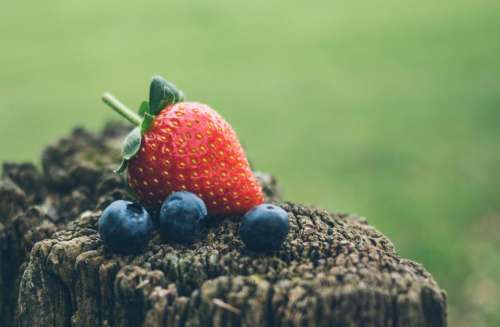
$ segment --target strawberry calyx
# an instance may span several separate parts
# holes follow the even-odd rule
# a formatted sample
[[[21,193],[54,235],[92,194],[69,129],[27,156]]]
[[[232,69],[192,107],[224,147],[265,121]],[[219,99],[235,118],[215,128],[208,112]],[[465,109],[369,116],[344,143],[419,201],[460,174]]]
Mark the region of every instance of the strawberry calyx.
[[[168,105],[173,104],[184,101],[184,93],[180,90],[173,84],[166,80],[160,76],[154,76],[151,81],[149,95],[149,114],[156,115],[163,109]]]
[[[111,94],[107,92],[102,95],[102,101],[131,123],[136,126],[126,137],[122,149],[122,160],[120,165],[114,172],[121,173],[127,169],[128,163],[137,153],[141,146],[142,135],[150,129],[157,114],[167,106],[184,101],[184,93],[173,84],[160,76],[154,76],[151,81],[149,93],[149,101],[143,101],[140,106],[137,113],[133,111]]]

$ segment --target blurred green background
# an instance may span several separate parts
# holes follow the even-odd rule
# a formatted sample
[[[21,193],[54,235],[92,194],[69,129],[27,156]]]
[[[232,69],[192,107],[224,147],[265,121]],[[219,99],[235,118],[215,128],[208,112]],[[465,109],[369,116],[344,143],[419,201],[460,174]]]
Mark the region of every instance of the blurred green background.
[[[68,132],[77,124],[97,131],[105,121],[116,116],[99,101],[102,91],[110,90],[133,107],[146,97],[150,77],[156,73],[166,76],[184,90],[189,98],[210,104],[233,124],[258,169],[274,172],[283,185],[288,199],[361,214],[391,238],[402,255],[424,264],[449,293],[451,326],[490,325],[500,324],[500,178],[500,2],[496,1],[358,1],[152,1],[96,1],[57,0],[49,1],[3,1],[0,5],[0,160],[38,160],[42,147]]]

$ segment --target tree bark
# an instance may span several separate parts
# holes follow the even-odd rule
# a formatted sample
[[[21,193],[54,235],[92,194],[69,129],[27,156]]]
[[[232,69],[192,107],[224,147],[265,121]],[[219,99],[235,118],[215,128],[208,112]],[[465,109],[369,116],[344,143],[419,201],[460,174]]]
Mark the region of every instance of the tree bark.
[[[333,326],[446,326],[446,296],[428,272],[418,264],[399,257],[390,241],[367,223],[365,219],[288,202],[281,202],[277,184],[270,175],[257,173],[269,200],[275,202],[289,213],[290,232],[282,248],[271,254],[256,254],[246,250],[238,236],[240,217],[212,218],[201,239],[189,246],[161,243],[157,234],[143,254],[127,256],[114,254],[104,248],[98,234],[96,224],[102,208],[114,200],[129,197],[124,180],[110,171],[117,161],[119,141],[127,130],[118,125],[109,125],[98,136],[77,128],[70,137],[46,149],[42,158],[43,174],[30,164],[5,164],[0,187],[0,321],[7,326]]]

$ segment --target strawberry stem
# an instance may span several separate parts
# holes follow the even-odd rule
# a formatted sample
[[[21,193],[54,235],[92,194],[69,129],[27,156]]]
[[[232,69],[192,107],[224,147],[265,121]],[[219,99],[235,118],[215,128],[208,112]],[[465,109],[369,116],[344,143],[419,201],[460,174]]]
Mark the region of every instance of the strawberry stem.
[[[120,101],[114,96],[111,93],[105,92],[102,97],[103,102],[106,104],[123,117],[136,126],[140,126],[142,122],[142,118],[137,114]]]

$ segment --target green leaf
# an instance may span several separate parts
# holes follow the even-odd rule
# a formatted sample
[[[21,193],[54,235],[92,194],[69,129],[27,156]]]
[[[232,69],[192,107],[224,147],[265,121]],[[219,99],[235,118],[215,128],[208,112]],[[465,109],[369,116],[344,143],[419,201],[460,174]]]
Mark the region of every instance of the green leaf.
[[[150,111],[149,104],[149,102],[147,101],[143,101],[140,106],[138,112],[138,114],[142,117],[147,113]]]
[[[139,150],[141,145],[141,140],[142,136],[141,132],[141,128],[136,127],[129,133],[125,139],[122,149],[122,160],[119,167],[113,172],[118,173],[122,173],[127,169],[129,160],[135,156]]]
[[[128,160],[126,160],[122,158],[122,160],[119,167],[113,171],[115,172],[113,173],[120,174],[122,173],[127,169],[128,165]]]
[[[150,85],[149,104],[150,108],[149,112],[153,115],[157,114],[168,105],[177,103],[184,100],[184,96],[182,92],[173,84],[169,82],[160,76],[154,76]]]
[[[141,144],[141,129],[138,127],[136,127],[128,134],[124,142],[122,150],[122,155],[123,159],[128,160],[129,160],[139,151]]]
[[[181,90],[179,90],[179,98],[178,102],[183,102],[185,99],[185,95],[183,91]]]
[[[144,114],[144,118],[141,124],[141,133],[143,134],[149,130],[154,120],[155,116],[151,115],[148,111]]]

